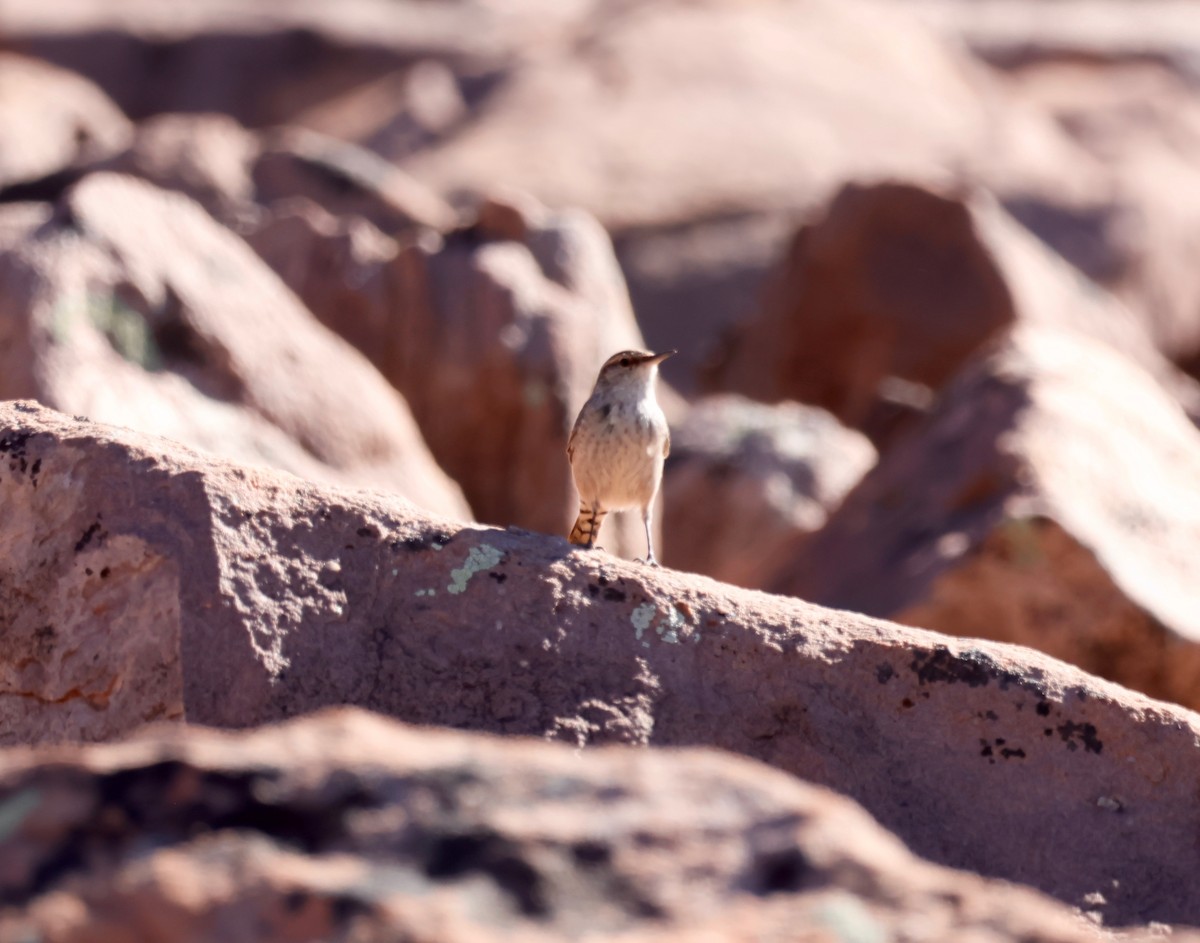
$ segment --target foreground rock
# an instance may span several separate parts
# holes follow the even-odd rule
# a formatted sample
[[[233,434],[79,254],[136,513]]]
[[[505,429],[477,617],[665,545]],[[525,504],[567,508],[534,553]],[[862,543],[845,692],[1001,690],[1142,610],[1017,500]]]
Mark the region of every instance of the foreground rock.
[[[220,938],[226,942],[411,939],[450,943],[498,939],[581,939],[734,941],[775,937],[793,940],[971,939],[1031,943],[1082,943],[1095,938],[1095,928],[1079,915],[1030,891],[920,862],[851,802],[746,761],[706,751],[668,753],[616,748],[582,755],[560,746],[407,728],[358,711],[344,710],[248,734],[160,730],[123,745],[0,756],[0,809],[7,810],[0,884],[0,942],[77,943],[94,939],[193,940]]]
[[[663,555],[666,565],[751,588],[763,588],[777,577],[780,566],[796,554],[796,543],[824,525],[828,515],[876,461],[875,450],[864,436],[843,426],[822,410],[791,403],[768,406],[733,396],[713,396],[697,401],[672,431],[672,447],[663,482],[664,529],[670,536]]]
[[[888,440],[905,418],[922,411],[931,397],[985,344],[1014,322],[1067,326],[1107,341],[1151,370],[1194,410],[1200,402],[1192,385],[1174,372],[1156,349],[1143,324],[1112,297],[1087,284],[983,194],[898,183],[846,186],[830,204],[823,218],[801,228],[766,290],[760,316],[744,325],[723,344],[709,370],[708,385],[765,400],[794,399],[820,406],[879,440]]]
[[[467,518],[470,512],[458,489],[436,465],[421,440],[405,402],[358,352],[320,325],[250,249],[188,200],[118,174],[92,174],[66,193],[51,220],[31,229],[28,208],[14,208],[22,238],[0,237],[0,321],[0,398],[32,397],[62,410],[161,434],[226,456],[275,465],[306,477],[390,488],[434,510]]]
[[[1009,344],[956,379],[922,429],[886,455],[772,587],[816,601],[954,633],[1030,645],[1121,683],[1194,708],[1200,707],[1200,599],[1193,564],[1200,541],[1200,505],[1194,484],[1200,475],[1200,433],[1154,379],[1107,345],[1070,333],[1026,329],[1017,332]]]
[[[417,723],[536,735],[580,746],[605,742],[710,745],[740,752],[851,795],[921,855],[946,864],[1030,884],[1118,924],[1152,920],[1200,923],[1194,888],[1200,869],[1194,784],[1200,772],[1200,719],[1182,709],[1148,700],[1027,649],[953,639],[570,548],[563,539],[463,525],[430,516],[389,495],[321,487],[273,472],[236,467],[142,435],[74,420],[29,403],[0,404],[0,584],[0,622],[7,634],[0,674],[0,726],[5,743],[115,737],[156,716],[238,727],[273,721],[330,704],[357,704]]]
[[[436,459],[462,487],[478,520],[553,533],[568,533],[579,507],[565,454],[569,430],[605,359],[616,351],[644,346],[609,239],[593,218],[579,211],[551,211],[532,200],[513,196],[484,200],[467,227],[439,236],[431,232],[400,247],[363,219],[335,217],[309,202],[278,210],[273,221],[249,240],[327,326],[354,343],[405,396]],[[606,522],[605,547],[627,557],[645,554],[642,523],[632,513]]]

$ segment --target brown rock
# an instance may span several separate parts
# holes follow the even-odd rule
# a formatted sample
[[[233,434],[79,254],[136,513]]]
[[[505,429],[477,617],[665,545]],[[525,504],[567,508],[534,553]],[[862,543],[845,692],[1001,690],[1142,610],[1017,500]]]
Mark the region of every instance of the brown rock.
[[[565,454],[568,431],[604,360],[616,351],[644,346],[607,236],[594,219],[579,211],[551,212],[530,199],[513,196],[484,201],[471,228],[410,241],[401,248],[359,220],[336,220],[304,203],[282,208],[250,241],[324,323],[361,349],[406,398],[437,461],[460,484],[480,521],[566,534],[579,507]],[[605,547],[628,557],[645,555],[644,538],[637,515],[622,515],[606,524]]]
[[[0,941],[182,940],[283,941],[416,939],[446,943],[494,940],[739,941],[778,939],[801,941],[924,939],[1026,943],[1083,943],[1097,938],[1096,927],[1075,912],[1025,889],[940,868],[916,858],[851,802],[748,761],[708,751],[665,752],[615,748],[581,755],[562,746],[405,727],[358,711],[342,710],[249,733],[159,729],[127,744],[4,756],[0,806],[7,811],[5,853],[0,873]]]
[[[302,129],[285,129],[268,136],[253,169],[257,200],[266,205],[294,197],[306,197],[336,215],[356,214],[365,218],[388,233],[392,233],[421,226],[444,230],[455,222],[455,212],[440,198],[387,161],[364,149]]]
[[[82,77],[42,62],[9,53],[0,54],[0,190],[15,184],[32,182],[94,159],[111,155],[126,145],[132,130],[128,120],[102,91]]]
[[[672,431],[672,449],[664,475],[664,531],[667,537],[664,561],[668,566],[705,575],[750,588],[763,588],[772,581],[797,540],[821,528],[828,515],[876,461],[875,449],[863,435],[844,427],[822,410],[791,403],[768,406],[733,396],[715,396],[699,400]]]
[[[228,222],[251,216],[255,193],[251,171],[260,146],[256,136],[227,116],[219,114],[167,114],[148,119],[137,127],[133,142],[127,150],[107,163],[105,169],[140,177],[161,188],[181,192],[197,202],[217,219]]]
[[[1200,538],[1200,511],[1192,483],[1200,471],[1200,433],[1155,380],[1106,344],[1064,332],[1021,329],[1011,343],[955,380],[921,430],[894,448],[846,500],[821,533],[804,546],[774,588],[820,602],[958,634],[1027,644],[1121,683],[1194,708],[1200,704],[1200,604],[1191,573],[1192,543]]]
[[[0,623],[6,626],[0,730],[8,743],[72,736],[108,736],[127,731],[152,704],[182,703],[184,718],[196,723],[246,727],[334,704],[356,704],[417,723],[536,735],[577,745],[611,742],[718,746],[749,755],[852,796],[918,853],[941,863],[1022,882],[1094,911],[1108,924],[1199,921],[1196,787],[1200,725],[1196,715],[1104,682],[1026,648],[954,639],[568,548],[566,540],[462,525],[428,515],[385,493],[321,488],[275,472],[240,468],[138,434],[80,422],[27,403],[0,403],[0,582]],[[108,694],[107,704],[79,707],[80,695],[51,696],[65,681]],[[42,680],[56,689],[15,688],[18,678],[58,659],[63,666]],[[273,792],[254,789],[266,821],[322,823],[327,818],[270,814]],[[106,640],[95,661],[75,654],[92,633]],[[335,761],[345,736],[321,737],[319,752]],[[404,752],[381,744],[370,751],[375,768]],[[25,656],[43,625],[54,629],[37,658]],[[370,803],[350,820],[371,828]],[[136,688],[157,684],[157,702]],[[622,775],[622,791],[642,779]],[[246,756],[264,755],[251,741]]]
[[[825,407],[846,423],[866,429],[878,442],[893,437],[897,399],[915,412],[989,340],[1015,321],[1065,325],[1105,339],[1148,366],[1195,408],[1195,389],[1163,362],[1137,318],[1108,295],[1091,286],[1025,232],[985,195],[930,189],[906,183],[846,186],[829,206],[824,218],[802,228],[766,290],[759,318],[742,326],[715,354],[708,384],[769,401],[791,398]]]
[[[228,233],[189,200],[126,177],[100,174],[87,177],[64,197],[56,219],[0,255],[3,327],[8,342],[0,348],[0,397],[33,397],[61,409],[166,435],[225,455],[274,464],[306,477],[391,488],[434,509],[465,518],[470,513],[456,486],[438,469],[425,448],[403,400],[356,351],[317,324],[297,300],[239,239]]]

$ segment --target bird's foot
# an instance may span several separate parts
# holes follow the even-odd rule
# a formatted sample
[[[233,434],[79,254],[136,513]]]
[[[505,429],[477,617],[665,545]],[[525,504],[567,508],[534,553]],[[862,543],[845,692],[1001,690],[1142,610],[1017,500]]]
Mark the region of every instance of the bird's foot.
[[[635,558],[634,562],[658,568],[660,565],[654,556],[650,556],[644,559],[642,558]]]

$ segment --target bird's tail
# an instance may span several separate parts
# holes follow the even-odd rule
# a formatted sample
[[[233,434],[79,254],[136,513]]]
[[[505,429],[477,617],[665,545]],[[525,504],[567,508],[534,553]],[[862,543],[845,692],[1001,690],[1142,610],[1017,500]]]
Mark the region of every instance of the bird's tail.
[[[591,508],[581,507],[578,517],[568,537],[570,543],[590,547],[594,546],[607,511]]]

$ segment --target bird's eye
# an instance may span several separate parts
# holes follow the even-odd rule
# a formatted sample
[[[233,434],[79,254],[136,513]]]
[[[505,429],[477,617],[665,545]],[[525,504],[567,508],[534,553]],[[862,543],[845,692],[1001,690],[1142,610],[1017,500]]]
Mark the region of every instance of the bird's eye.
[[[627,357],[623,357],[620,362],[620,365],[627,368],[630,364],[630,359]]]

